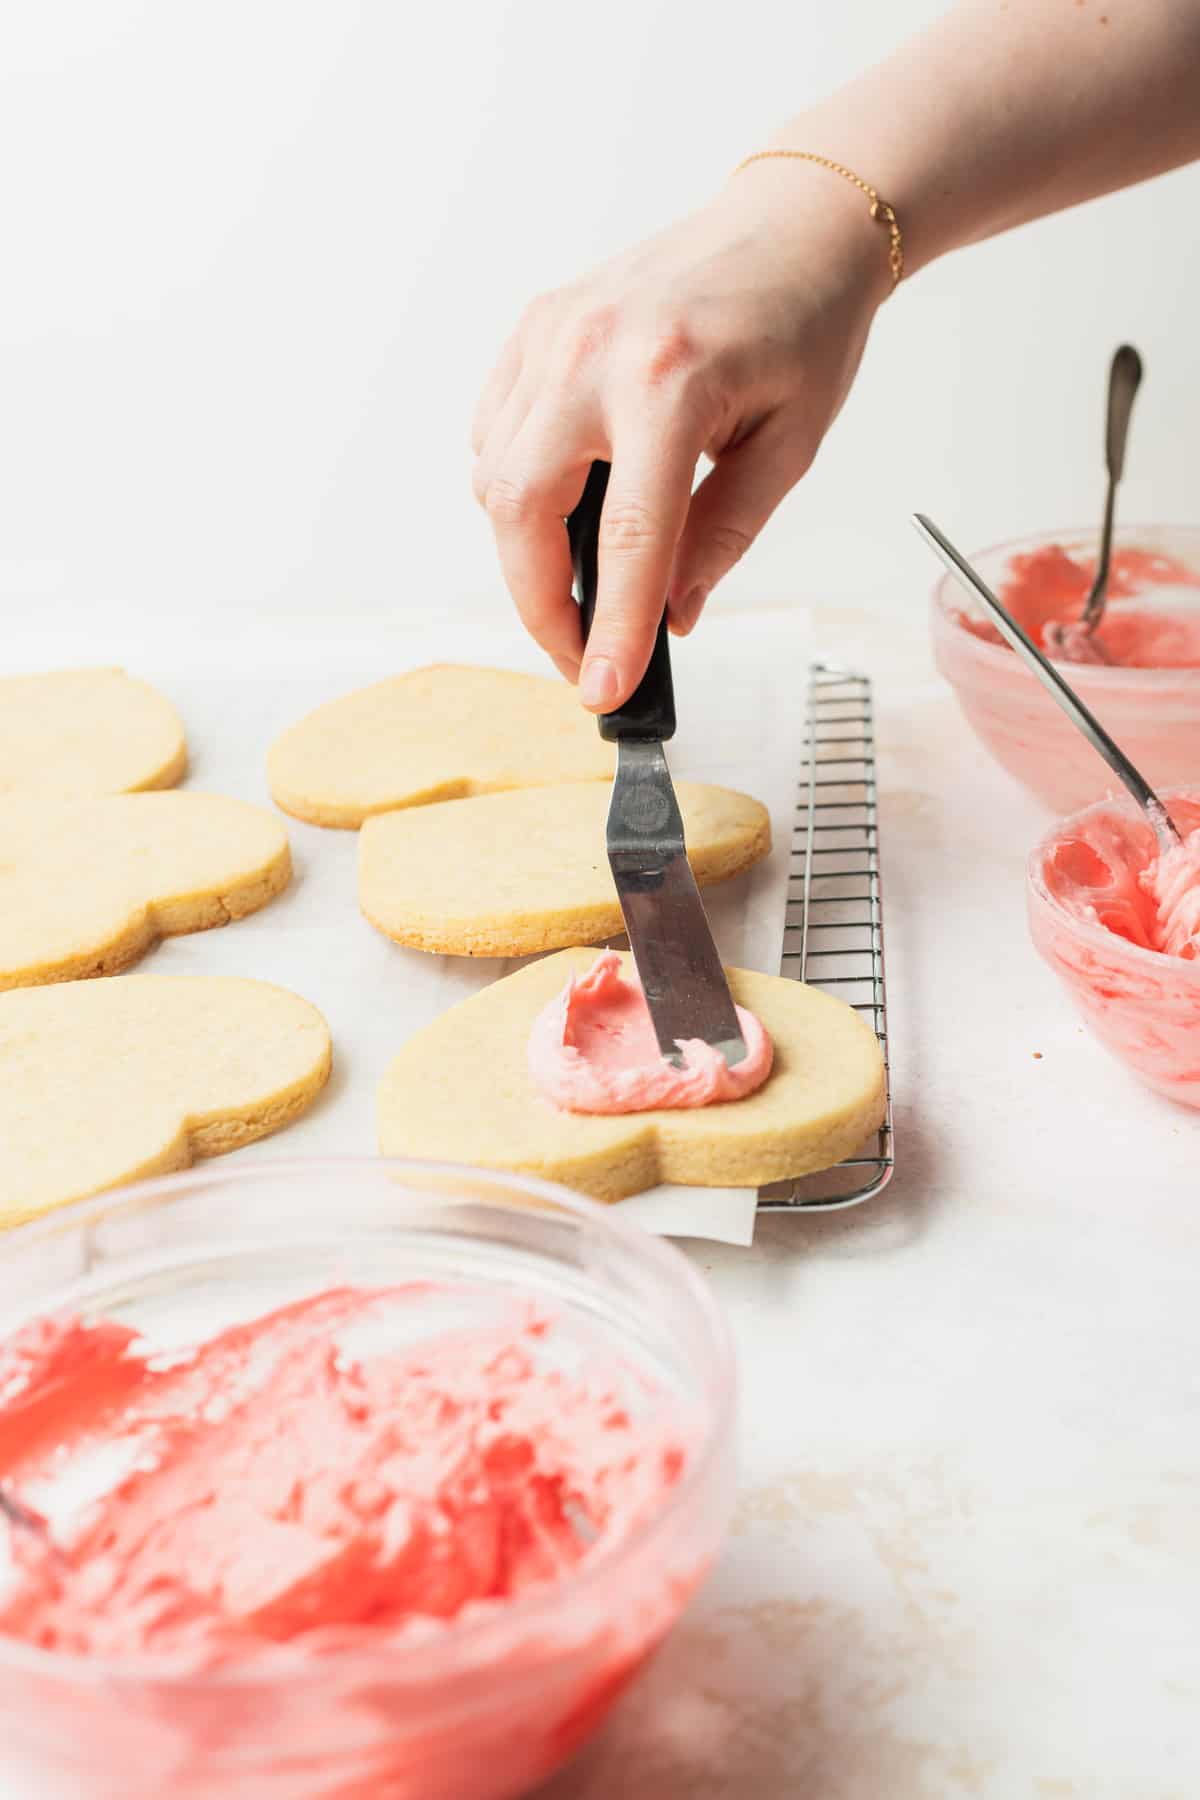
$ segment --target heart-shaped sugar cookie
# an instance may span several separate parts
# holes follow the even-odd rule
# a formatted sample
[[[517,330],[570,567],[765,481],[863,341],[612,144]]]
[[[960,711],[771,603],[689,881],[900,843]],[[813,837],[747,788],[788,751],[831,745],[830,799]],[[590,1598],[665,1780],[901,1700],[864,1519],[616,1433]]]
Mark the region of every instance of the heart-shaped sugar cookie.
[[[369,816],[386,811],[499,790],[603,778],[612,774],[613,752],[566,682],[500,670],[437,664],[386,680],[323,705],[283,733],[270,748],[268,778],[275,801],[293,816],[323,826],[357,828]]]
[[[734,1000],[758,1016],[774,1043],[774,1067],[764,1086],[741,1100],[702,1108],[607,1117],[560,1112],[539,1096],[527,1071],[527,1044],[534,1019],[568,982],[595,962],[595,951],[574,949],[531,963],[452,1009],[414,1036],[391,1063],[379,1094],[379,1137],[383,1153],[462,1163],[538,1175],[610,1202],[665,1182],[707,1186],[756,1187],[828,1167],[854,1152],[883,1121],[886,1079],[880,1046],[873,1030],[845,1003],[792,980],[730,969]]]
[[[235,978],[134,975],[114,980],[21,989],[0,994],[0,1222],[9,1226],[61,1204],[139,1177],[186,1167],[196,1158],[224,1153],[285,1126],[307,1109],[329,1075],[331,1049],[328,1028],[317,1010],[294,994],[262,982]]]
[[[134,961],[159,938],[223,925],[262,906],[287,885],[292,866],[286,833],[276,817],[261,808],[226,797],[181,791],[68,799],[46,796],[0,797],[0,989],[115,973]]]
[[[604,942],[624,927],[604,848],[610,785],[592,782],[505,792],[385,814],[364,822],[359,843],[359,894],[364,913],[378,928],[403,945],[442,954],[511,957],[573,945]],[[770,817],[760,802],[726,789],[681,781],[676,787],[691,865],[701,886],[734,876],[769,853]]]
[[[117,669],[87,669],[0,678],[0,793],[36,793],[70,795],[100,795],[172,787],[186,770],[186,747],[182,725],[172,705],[154,689]]]

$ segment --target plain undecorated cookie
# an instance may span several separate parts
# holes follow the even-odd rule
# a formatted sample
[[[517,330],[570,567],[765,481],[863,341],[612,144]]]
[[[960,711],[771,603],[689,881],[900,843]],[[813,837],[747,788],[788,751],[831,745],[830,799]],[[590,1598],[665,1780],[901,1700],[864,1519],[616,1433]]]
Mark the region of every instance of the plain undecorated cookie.
[[[328,1078],[331,1052],[328,1028],[315,1007],[291,993],[266,983],[234,978],[135,975],[107,982],[78,982],[0,994],[0,1225],[12,1225],[59,1205],[137,1178],[186,1167],[195,1159],[227,1152],[285,1126],[306,1110]]]
[[[382,931],[403,945],[443,954],[506,957],[604,941],[624,929],[605,849],[605,824],[611,793],[608,783],[575,783],[564,786],[513,791],[396,812],[365,821],[359,844],[359,896],[364,913]],[[771,843],[769,814],[758,801],[724,788],[681,782],[677,786],[690,863],[701,886],[735,876],[767,854]]]
[[[833,1165],[857,1150],[885,1116],[885,1076],[881,1049],[873,1030],[845,1003],[789,979],[730,969],[730,985],[736,1002],[758,1015],[774,1042],[774,1066],[765,1086],[744,1099],[712,1107],[611,1117],[562,1113],[540,1097],[527,1071],[527,1043],[534,1018],[565,986],[569,976],[591,967],[596,952],[574,948],[530,964],[450,1010],[414,1036],[392,1062],[380,1086],[379,1141],[384,1154],[476,1165],[551,1179],[608,1202],[667,1182],[704,1186],[757,1187]]]
[[[388,679],[322,706],[282,734],[271,747],[268,760],[269,784],[276,803],[295,817],[323,826],[355,828],[373,814],[481,793],[574,781],[601,780],[613,772],[613,750],[600,739],[595,719],[584,712],[573,689],[561,681],[505,671],[452,665],[435,665]]]
[[[0,678],[0,795],[29,792],[71,795],[101,795],[172,787],[184,776],[187,759],[183,726],[176,711],[157,690],[117,669],[90,669]]]
[[[48,796],[0,797],[0,989],[117,973],[162,937],[220,926],[260,908],[287,885],[292,867],[286,831],[273,814],[242,801],[194,792],[163,792],[74,800]]]

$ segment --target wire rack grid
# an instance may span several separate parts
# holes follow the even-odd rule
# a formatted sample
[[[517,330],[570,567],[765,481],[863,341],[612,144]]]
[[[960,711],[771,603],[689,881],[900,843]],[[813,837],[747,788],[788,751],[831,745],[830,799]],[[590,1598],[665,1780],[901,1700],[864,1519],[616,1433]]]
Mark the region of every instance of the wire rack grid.
[[[788,890],[782,973],[839,996],[869,1021],[878,1036],[884,1056],[887,1085],[886,1116],[878,1133],[860,1152],[828,1170],[760,1190],[759,1211],[835,1210],[863,1204],[885,1189],[895,1167],[880,878],[874,720],[869,677],[818,662],[809,669],[804,748]]]

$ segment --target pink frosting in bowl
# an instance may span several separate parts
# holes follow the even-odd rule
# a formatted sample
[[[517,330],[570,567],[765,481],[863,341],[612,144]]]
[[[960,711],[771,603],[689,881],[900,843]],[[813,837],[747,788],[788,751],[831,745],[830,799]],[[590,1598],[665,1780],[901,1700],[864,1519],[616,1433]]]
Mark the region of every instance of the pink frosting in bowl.
[[[1200,1108],[1200,791],[1163,793],[1163,797],[1185,842],[1162,855],[1151,827],[1131,801],[1102,801],[1060,822],[1035,848],[1028,865],[1028,911],[1034,945],[1065,986],[1085,1022],[1102,1043],[1152,1088],[1183,1104]]]
[[[1039,644],[1065,665],[1068,678],[1108,730],[1157,787],[1184,787],[1200,771],[1200,527],[1148,525],[1121,527],[1116,534],[1115,587],[1100,639],[1112,662],[1089,661],[1092,651],[1071,629],[1087,589],[1096,551],[1096,531],[1061,530],[971,553],[970,560]],[[1111,771],[972,604],[957,581],[946,574],[934,588],[931,616],[933,649],[939,670],[951,685],[966,721],[997,762],[1056,814],[1071,813],[1115,787]],[[1065,627],[1059,648],[1045,632],[1057,624]]]
[[[705,1284],[681,1255],[614,1214],[543,1182],[378,1159],[334,1159],[197,1171],[88,1201],[6,1236],[0,1288],[0,1479],[51,1522],[57,1554],[48,1559],[0,1522],[0,1736],[6,1800],[212,1800],[515,1800],[551,1775],[590,1736],[674,1623],[716,1554],[733,1502],[733,1373],[727,1333]]]

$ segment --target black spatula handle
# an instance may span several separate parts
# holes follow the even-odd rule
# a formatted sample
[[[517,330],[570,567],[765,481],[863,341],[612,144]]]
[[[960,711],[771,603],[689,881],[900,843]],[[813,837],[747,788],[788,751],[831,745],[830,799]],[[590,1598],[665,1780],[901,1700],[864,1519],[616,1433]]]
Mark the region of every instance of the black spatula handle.
[[[611,743],[625,739],[669,739],[677,729],[665,605],[647,672],[632,696],[616,711],[599,717],[600,736]],[[596,603],[599,527],[611,465],[597,461],[592,464],[582,497],[567,522],[585,644],[590,633]]]

